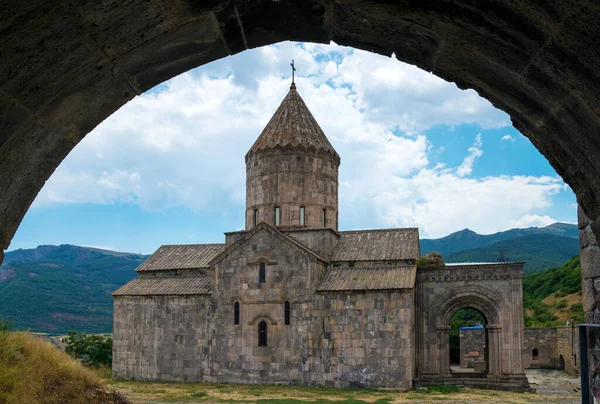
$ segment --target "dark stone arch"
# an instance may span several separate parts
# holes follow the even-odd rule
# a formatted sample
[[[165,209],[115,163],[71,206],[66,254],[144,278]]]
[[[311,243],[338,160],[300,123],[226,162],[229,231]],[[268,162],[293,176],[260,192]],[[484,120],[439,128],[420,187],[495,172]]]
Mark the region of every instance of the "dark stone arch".
[[[452,288],[448,290],[433,300],[431,307],[436,309],[436,315],[430,317],[433,322],[431,325],[435,327],[449,325],[452,317],[456,311],[465,308],[473,308],[479,311],[486,318],[487,324],[498,324],[501,320],[500,312],[505,303],[501,294],[498,291],[481,284],[471,286]]]
[[[592,222],[600,218],[600,114],[597,96],[600,92],[600,59],[595,49],[600,37],[600,4],[591,0],[582,2],[540,2],[500,0],[480,7],[466,0],[418,3],[408,2],[291,0],[242,2],[225,0],[202,3],[189,0],[152,0],[148,3],[118,2],[107,5],[102,2],[63,3],[58,1],[48,3],[26,2],[15,4],[0,26],[0,114],[0,249],[6,249],[24,214],[43,185],[64,157],[88,132],[135,95],[190,69],[249,48],[290,40],[342,44],[387,55],[395,53],[398,59],[418,66],[464,88],[472,88],[511,116],[514,126],[527,136],[577,194],[579,203]]]
[[[277,325],[277,323],[270,315],[266,314],[258,314],[247,324],[252,325],[256,324],[261,321],[267,321],[268,324],[273,325]]]

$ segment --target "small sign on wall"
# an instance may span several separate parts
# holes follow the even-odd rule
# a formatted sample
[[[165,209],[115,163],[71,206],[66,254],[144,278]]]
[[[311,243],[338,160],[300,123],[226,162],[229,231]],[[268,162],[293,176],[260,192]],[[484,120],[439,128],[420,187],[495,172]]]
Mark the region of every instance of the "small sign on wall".
[[[469,357],[478,357],[480,356],[480,352],[478,351],[470,351],[469,353]]]

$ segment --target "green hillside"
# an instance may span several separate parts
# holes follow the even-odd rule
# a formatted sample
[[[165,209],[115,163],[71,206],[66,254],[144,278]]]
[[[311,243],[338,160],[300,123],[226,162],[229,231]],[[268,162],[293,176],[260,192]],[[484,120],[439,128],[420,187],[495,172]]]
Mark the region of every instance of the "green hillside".
[[[553,268],[545,272],[532,274],[523,279],[523,301],[525,312],[525,325],[529,327],[546,327],[565,324],[564,319],[574,319],[578,322],[583,322],[583,316],[580,257],[577,255],[570,259],[561,266]]]
[[[480,235],[468,229],[459,231],[438,239],[420,239],[421,254],[423,254],[434,251],[438,252],[445,257],[459,251],[482,248],[503,241],[533,235],[549,235],[560,236],[574,239],[573,245],[578,245],[578,229],[576,225],[565,223],[555,223],[548,226],[540,228],[511,229],[506,231],[487,235]],[[497,259],[498,255],[497,251],[493,259]]]
[[[64,333],[70,330],[99,333],[112,331],[112,300],[110,293],[136,276],[134,270],[147,257],[139,254],[118,253],[69,245],[60,246],[41,246],[32,250],[18,250],[6,253],[5,260],[0,269],[0,315],[5,316],[14,321],[17,328],[50,333]]]
[[[488,246],[475,249],[465,250],[444,256],[444,260],[449,263],[462,262],[476,262],[497,261],[500,255],[500,251],[504,250],[503,254],[506,261],[526,261],[525,270],[526,274],[544,271],[550,268],[559,266],[572,257],[579,253],[579,244],[578,239],[550,234],[534,234],[496,242]]]

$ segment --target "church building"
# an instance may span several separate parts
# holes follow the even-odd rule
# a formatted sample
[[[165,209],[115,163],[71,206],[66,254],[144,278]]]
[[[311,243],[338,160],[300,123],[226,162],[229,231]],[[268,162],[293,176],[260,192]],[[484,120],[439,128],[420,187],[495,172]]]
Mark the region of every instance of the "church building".
[[[414,384],[442,383],[452,379],[447,353],[450,316],[461,307],[472,307],[482,312],[488,321],[489,335],[485,380],[492,385],[526,386],[521,362],[523,330],[521,281],[524,263],[495,263],[416,269],[420,254],[418,228],[338,231],[338,173],[340,158],[298,93],[293,81],[289,92],[246,156],[246,189],[245,230],[226,233],[224,244],[163,245],[136,269],[138,277],[114,292],[114,317],[113,376],[120,379],[194,381],[273,384],[324,385],[342,387],[374,387],[411,388]]]

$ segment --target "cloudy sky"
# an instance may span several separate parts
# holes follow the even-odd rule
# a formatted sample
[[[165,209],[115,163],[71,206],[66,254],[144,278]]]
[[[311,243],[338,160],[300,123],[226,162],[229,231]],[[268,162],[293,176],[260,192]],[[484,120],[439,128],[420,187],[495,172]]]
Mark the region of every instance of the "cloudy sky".
[[[160,244],[222,242],[224,231],[240,230],[244,226],[245,178],[244,156],[290,88],[290,60],[295,59],[297,89],[341,157],[339,199],[340,230],[412,226],[418,226],[422,238],[436,238],[466,228],[482,233],[491,233],[515,227],[544,226],[556,221],[575,222],[575,195],[528,140],[511,126],[509,117],[471,90],[465,91],[424,71],[394,59],[335,45],[298,44],[290,42],[243,52],[180,75],[129,102],[90,133],[62,163],[39,194],[15,236],[9,249],[31,248],[41,244],[78,244],[133,252],[152,253]]]

